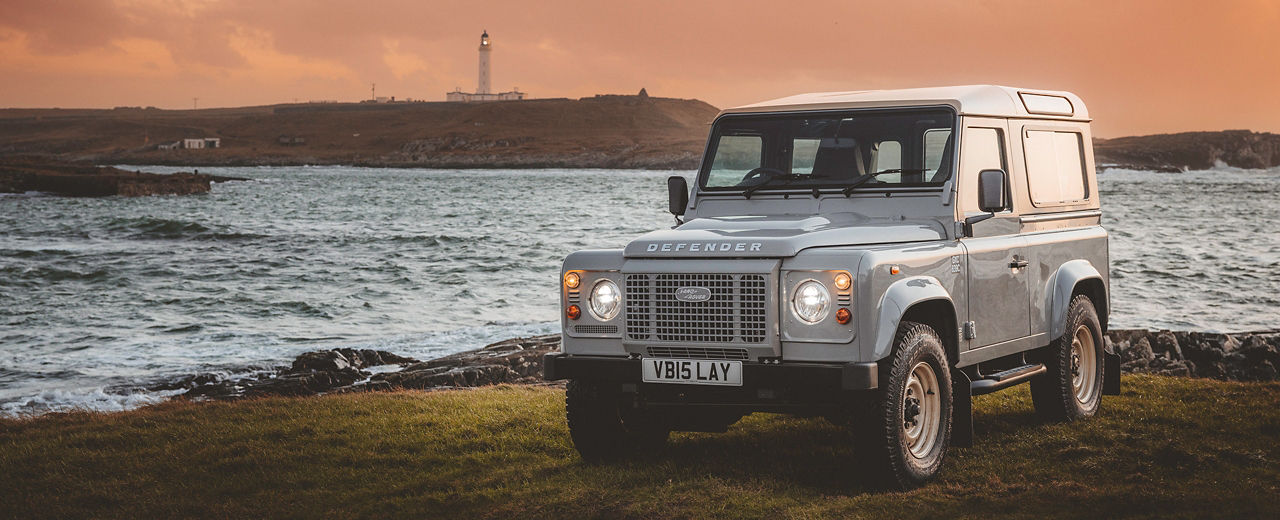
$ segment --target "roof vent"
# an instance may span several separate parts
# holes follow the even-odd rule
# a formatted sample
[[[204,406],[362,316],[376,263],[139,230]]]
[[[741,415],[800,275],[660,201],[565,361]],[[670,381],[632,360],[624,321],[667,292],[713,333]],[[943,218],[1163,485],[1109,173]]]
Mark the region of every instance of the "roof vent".
[[[1028,113],[1034,114],[1045,115],[1070,116],[1074,114],[1074,110],[1072,104],[1069,99],[1061,96],[1052,95],[1036,94],[1021,92],[1019,95]]]

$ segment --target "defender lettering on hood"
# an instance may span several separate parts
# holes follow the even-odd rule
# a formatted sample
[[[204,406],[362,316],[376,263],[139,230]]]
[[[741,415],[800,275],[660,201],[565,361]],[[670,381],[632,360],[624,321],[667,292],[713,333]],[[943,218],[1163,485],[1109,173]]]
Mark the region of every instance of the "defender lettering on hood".
[[[690,252],[760,252],[763,244],[759,242],[748,243],[744,242],[668,242],[656,243],[646,245],[646,252],[680,252],[686,250]]]

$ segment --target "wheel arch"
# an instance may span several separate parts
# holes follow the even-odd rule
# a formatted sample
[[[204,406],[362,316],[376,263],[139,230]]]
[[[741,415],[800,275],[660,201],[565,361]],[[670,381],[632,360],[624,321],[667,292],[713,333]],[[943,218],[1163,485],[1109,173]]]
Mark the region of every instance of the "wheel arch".
[[[1086,260],[1080,259],[1063,263],[1055,273],[1050,284],[1052,288],[1046,307],[1050,310],[1049,321],[1049,336],[1054,339],[1063,335],[1065,331],[1066,314],[1072,299],[1081,294],[1088,296],[1094,305],[1103,333],[1108,329],[1109,295],[1104,279],[1096,267]]]
[[[958,359],[958,321],[953,300],[948,292],[937,279],[930,276],[916,276],[895,282],[886,290],[881,302],[875,340],[870,360],[878,361],[887,357],[892,353],[894,339],[901,321],[912,321],[927,324],[935,329],[943,343],[950,363],[954,364]]]

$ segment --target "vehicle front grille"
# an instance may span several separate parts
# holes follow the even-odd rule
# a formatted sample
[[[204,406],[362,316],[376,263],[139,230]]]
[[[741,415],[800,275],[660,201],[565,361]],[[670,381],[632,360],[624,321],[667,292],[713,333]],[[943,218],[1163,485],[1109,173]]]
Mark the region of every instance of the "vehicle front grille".
[[[716,348],[682,347],[651,346],[646,349],[649,356],[663,358],[694,359],[719,360],[748,360],[748,350],[740,348]]]
[[[626,335],[629,339],[669,342],[714,343],[765,343],[767,327],[767,276],[758,274],[627,274],[625,280]],[[677,300],[675,296],[677,289],[689,287],[707,289],[711,295],[706,301],[690,302]]]

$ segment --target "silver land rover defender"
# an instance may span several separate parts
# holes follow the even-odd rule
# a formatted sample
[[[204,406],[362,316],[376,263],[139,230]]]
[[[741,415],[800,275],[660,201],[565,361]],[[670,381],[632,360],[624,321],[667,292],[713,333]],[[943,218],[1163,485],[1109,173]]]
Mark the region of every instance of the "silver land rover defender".
[[[761,411],[824,416],[851,428],[857,462],[850,468],[884,487],[910,488],[936,475],[950,446],[972,443],[971,397],[1029,382],[1036,412],[1048,419],[1068,421],[1096,414],[1103,394],[1119,393],[1119,358],[1103,348],[1109,307],[1108,234],[1102,227],[1088,115],[1082,100],[1070,93],[991,86],[806,94],[725,110],[715,119],[692,195],[683,176],[669,178],[670,207],[680,225],[638,237],[623,249],[578,251],[565,258],[561,275],[563,350],[545,358],[545,379],[568,379],[567,418],[572,440],[584,460],[605,460],[659,449],[671,431],[721,432],[746,414]]]

